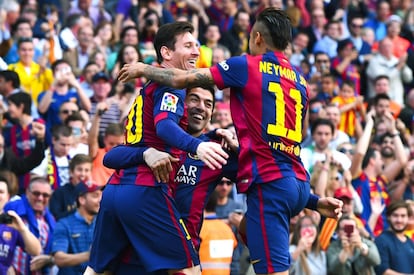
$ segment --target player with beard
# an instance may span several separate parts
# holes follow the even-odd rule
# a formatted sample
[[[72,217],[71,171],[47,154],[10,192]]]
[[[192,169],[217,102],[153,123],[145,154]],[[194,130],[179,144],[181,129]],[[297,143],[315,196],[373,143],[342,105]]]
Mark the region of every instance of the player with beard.
[[[150,272],[166,268],[170,274],[199,274],[199,259],[183,221],[172,196],[171,190],[173,186],[159,182],[154,176],[149,166],[142,164],[114,172],[104,190],[100,210],[97,217],[94,238],[90,255],[90,266],[84,274],[95,274],[110,269],[113,263],[130,244],[138,255],[146,270]],[[178,90],[163,86],[155,82],[149,82],[136,98],[127,117],[125,131],[125,143],[130,146],[143,147],[147,146],[167,151],[173,156],[179,156],[182,150],[198,155],[203,162],[214,167],[220,168],[228,156],[217,143],[204,142],[189,135],[184,131],[187,125],[187,114],[184,105],[186,90]],[[162,67],[174,67],[188,70],[194,67],[199,54],[197,41],[192,34],[194,30],[193,26],[187,22],[176,22],[163,25],[158,31],[154,40],[158,61]],[[174,163],[173,168],[179,168]]]
[[[187,71],[175,69],[164,69],[148,66],[142,63],[136,63],[125,66],[120,71],[119,80],[123,82],[144,75],[161,83],[178,88],[203,86],[215,84],[221,89],[231,87],[231,113],[240,144],[237,188],[239,192],[247,193],[248,210],[245,216],[245,230],[252,263],[257,274],[287,274],[290,265],[289,244],[289,220],[304,208],[310,196],[309,178],[300,158],[300,146],[308,106],[309,94],[306,81],[291,65],[284,54],[291,38],[292,27],[289,18],[283,11],[272,8],[266,8],[258,15],[250,33],[249,47],[251,54],[230,58],[210,68]],[[312,209],[316,209],[331,217],[341,216],[342,201],[331,198],[325,201],[316,197],[312,202]]]
[[[194,137],[204,141],[211,141],[219,143],[223,140],[233,148],[233,153],[229,153],[230,157],[222,169],[218,169],[212,170],[207,166],[195,155],[184,152],[179,156],[179,167],[175,176],[170,179],[175,187],[174,194],[175,201],[196,249],[198,249],[200,243],[199,234],[203,217],[202,213],[210,195],[220,181],[223,176],[235,180],[237,171],[237,153],[238,145],[237,140],[230,131],[219,129],[215,131],[204,134],[204,131],[212,115],[214,103],[214,90],[212,86],[210,89],[198,88],[193,88],[187,92],[186,103],[188,114],[188,125],[187,132]],[[168,173],[162,173],[167,169],[159,162],[171,160],[174,161],[172,157],[165,153],[152,148],[139,148],[122,145],[120,145],[107,152],[104,158],[104,165],[112,169],[121,169],[127,167],[132,167],[145,162],[153,169],[154,176],[161,181],[167,182]]]
[[[394,137],[388,132],[381,136],[380,141],[380,153],[385,166],[386,166],[392,162],[395,158],[395,151],[396,149],[394,145]]]
[[[404,234],[404,232],[408,225],[409,217],[413,214],[409,205],[403,201],[395,201],[388,206],[386,213],[387,219],[390,225],[390,229],[385,231],[375,239],[375,243],[379,251],[381,260],[381,264],[375,268],[376,274],[414,274],[414,242]]]
[[[204,134],[204,130],[211,118],[214,104],[214,89],[211,87],[210,89],[196,88],[187,91],[186,101],[185,101],[188,113],[188,125],[187,132],[194,137],[204,141],[211,141],[220,143],[223,138],[232,149],[233,153],[229,153],[230,156],[225,166],[221,169],[212,170],[201,161],[196,155],[183,152],[179,157],[179,167],[174,177],[169,179],[172,186],[175,186],[174,195],[175,202],[195,247],[198,251],[201,240],[199,236],[203,219],[203,211],[210,195],[220,181],[223,176],[235,179],[237,172],[237,155],[235,152],[238,148],[237,140],[230,131],[219,129],[215,131]],[[177,161],[168,154],[157,150],[153,148],[140,148],[121,145],[114,148],[105,155],[104,162],[105,166],[115,169],[135,166],[145,162],[150,167],[154,173],[155,177],[164,182],[168,182],[168,174],[166,170],[172,171],[163,164],[170,161],[174,162]],[[114,274],[141,274],[150,275],[167,274],[166,271],[148,272],[144,270],[141,259],[135,252],[128,249],[124,254],[119,265],[114,270]]]

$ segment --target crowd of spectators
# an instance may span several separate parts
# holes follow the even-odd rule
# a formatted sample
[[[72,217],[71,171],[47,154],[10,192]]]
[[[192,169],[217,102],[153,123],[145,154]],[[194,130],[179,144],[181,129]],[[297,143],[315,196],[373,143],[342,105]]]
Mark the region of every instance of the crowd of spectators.
[[[157,66],[153,38],[160,25],[178,20],[191,21],[201,46],[197,67],[209,67],[230,57],[247,53],[250,28],[258,12],[270,6],[285,10],[290,16],[294,29],[292,42],[285,53],[292,65],[303,74],[309,85],[309,119],[300,153],[304,164],[310,175],[313,192],[322,197],[333,196],[344,201],[344,217],[338,221],[322,218],[315,212],[305,210],[292,220],[291,257],[291,274],[382,274],[392,271],[414,274],[414,215],[414,96],[414,5],[409,0],[330,0],[217,0],[80,0],[66,1],[0,0],[0,113],[1,117],[0,154],[0,207],[14,217],[12,225],[0,226],[4,242],[0,246],[0,269],[19,274],[45,274],[60,269],[62,274],[79,274],[88,258],[88,251],[100,197],[100,187],[104,186],[113,171],[103,166],[102,161],[106,152],[123,141],[123,124],[133,101],[147,80],[142,77],[126,84],[117,81],[117,74],[124,64],[140,61]],[[232,210],[245,210],[243,197],[236,195],[225,179],[217,188],[219,198],[216,213],[235,228],[242,219]],[[215,90],[216,103],[210,128],[232,128],[229,90]],[[233,255],[232,275],[249,274],[247,251],[240,241]],[[68,223],[77,224],[78,231],[70,231]],[[230,207],[220,192],[233,199]],[[74,234],[82,238],[74,240]]]

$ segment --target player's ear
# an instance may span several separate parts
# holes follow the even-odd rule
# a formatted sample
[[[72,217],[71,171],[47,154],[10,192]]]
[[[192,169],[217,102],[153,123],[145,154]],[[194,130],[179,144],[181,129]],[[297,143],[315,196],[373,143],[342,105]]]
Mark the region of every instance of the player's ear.
[[[263,43],[263,37],[261,33],[259,31],[255,31],[254,34],[254,43],[257,45],[259,45]]]
[[[162,46],[160,50],[161,55],[163,58],[163,60],[167,60],[167,61],[171,60],[172,55],[170,49],[168,47],[164,46]]]

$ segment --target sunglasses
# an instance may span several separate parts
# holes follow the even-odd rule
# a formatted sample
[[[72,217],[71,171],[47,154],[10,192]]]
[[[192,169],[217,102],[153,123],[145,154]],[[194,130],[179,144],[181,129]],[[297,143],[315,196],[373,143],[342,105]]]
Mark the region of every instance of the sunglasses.
[[[39,191],[29,191],[34,195],[32,196],[38,197],[42,196],[46,199],[50,198],[51,195],[48,193],[43,193]]]
[[[353,153],[354,155],[354,150],[352,149],[351,149],[342,148],[338,149],[338,151],[345,154],[348,153],[352,155]]]
[[[351,27],[356,28],[362,28],[363,26],[364,25],[351,24]]]
[[[225,185],[225,184],[229,186],[233,184],[231,181],[224,180],[220,182],[219,185]]]
[[[76,110],[61,110],[60,112],[63,114],[72,114],[78,111]]]

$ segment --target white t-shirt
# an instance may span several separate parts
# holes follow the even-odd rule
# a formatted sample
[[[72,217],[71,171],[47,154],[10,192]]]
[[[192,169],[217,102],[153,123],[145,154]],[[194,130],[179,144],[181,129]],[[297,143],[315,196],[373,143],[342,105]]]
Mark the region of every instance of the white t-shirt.
[[[69,170],[69,162],[70,158],[68,156],[64,156],[60,157],[55,156],[55,160],[58,171],[58,173],[60,180],[60,186],[62,186],[68,183],[69,183],[69,177],[70,179]],[[47,177],[48,173],[47,171],[48,169],[48,162],[50,153],[48,148],[46,151],[45,149],[45,156],[46,156],[41,163],[41,164],[32,170],[31,173],[42,177]]]

